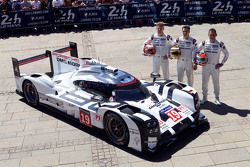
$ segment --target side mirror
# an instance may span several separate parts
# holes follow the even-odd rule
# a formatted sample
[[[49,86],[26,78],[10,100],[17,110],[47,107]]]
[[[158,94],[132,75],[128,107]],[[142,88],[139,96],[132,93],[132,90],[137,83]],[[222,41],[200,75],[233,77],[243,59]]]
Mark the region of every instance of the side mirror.
[[[153,101],[158,102],[159,102],[159,100],[155,93],[152,93],[151,91],[151,97]]]
[[[98,95],[95,95],[91,97],[91,101],[98,102],[98,106],[100,107],[101,106],[101,102],[105,101],[104,100],[104,98],[103,97]]]
[[[104,100],[104,98],[103,97],[98,95],[95,95],[91,97],[91,100],[96,102],[100,102]]]

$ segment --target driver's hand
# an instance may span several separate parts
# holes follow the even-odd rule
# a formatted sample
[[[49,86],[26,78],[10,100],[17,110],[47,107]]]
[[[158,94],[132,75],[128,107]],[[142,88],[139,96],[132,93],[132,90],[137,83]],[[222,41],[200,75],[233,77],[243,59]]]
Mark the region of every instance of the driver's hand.
[[[193,70],[196,71],[197,69],[197,65],[195,63],[193,66]]]
[[[164,54],[163,59],[168,59],[168,57],[169,56],[165,55]]]
[[[221,63],[219,63],[215,65],[215,69],[218,69],[222,67],[224,65]]]

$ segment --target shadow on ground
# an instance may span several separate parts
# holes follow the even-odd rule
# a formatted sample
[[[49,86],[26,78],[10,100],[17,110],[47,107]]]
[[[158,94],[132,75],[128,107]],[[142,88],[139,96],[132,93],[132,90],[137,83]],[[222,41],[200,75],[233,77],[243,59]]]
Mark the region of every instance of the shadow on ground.
[[[209,102],[206,102],[203,106],[202,104],[201,109],[203,109],[210,110],[210,111],[215,113],[219,115],[225,115],[229,113],[232,113],[237,114],[242,117],[247,117],[249,113],[250,115],[250,110],[248,109],[238,109],[228,105],[224,103],[223,102],[221,106],[218,106],[213,103],[208,101]]]
[[[164,145],[159,147],[156,152],[152,153],[146,152],[141,153],[130,148],[117,146],[110,142],[108,138],[106,136],[104,131],[96,128],[90,128],[83,125],[79,122],[67,115],[61,112],[56,110],[56,109],[45,106],[40,106],[35,108],[36,109],[41,112],[64,122],[72,126],[101,140],[122,150],[130,154],[138,157],[147,161],[156,162],[160,162],[168,160],[172,157],[173,153],[174,154],[183,148],[198,137],[204,132],[209,130],[210,126],[208,122],[206,122],[197,127],[187,129],[177,136],[175,141],[174,141],[169,145]],[[23,98],[19,100],[22,101],[20,102],[26,103],[24,99]]]

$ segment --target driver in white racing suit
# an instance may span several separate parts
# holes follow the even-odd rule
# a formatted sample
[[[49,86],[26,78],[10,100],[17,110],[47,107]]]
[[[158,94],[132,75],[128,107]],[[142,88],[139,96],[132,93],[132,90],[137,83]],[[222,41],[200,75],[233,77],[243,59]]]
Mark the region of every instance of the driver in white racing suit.
[[[182,29],[183,36],[180,37],[176,39],[176,43],[179,47],[181,51],[181,56],[177,61],[177,68],[178,80],[179,82],[183,82],[184,74],[185,71],[187,76],[188,85],[192,87],[193,85],[193,70],[196,70],[196,66],[193,66],[193,61],[196,51],[196,45],[197,47],[196,39],[193,38],[189,36],[190,32],[190,27],[188,26],[183,26]]]
[[[203,66],[202,71],[202,86],[203,98],[200,104],[204,104],[207,100],[208,86],[209,79],[211,74],[212,78],[214,87],[215,100],[215,104],[217,105],[221,105],[221,103],[219,97],[220,92],[219,77],[220,68],[222,67],[227,60],[229,56],[229,53],[225,46],[223,42],[218,41],[216,38],[217,34],[215,28],[214,30],[213,28],[208,31],[208,35],[209,39],[204,41],[198,45],[197,49],[200,51],[203,49],[208,58],[208,60],[207,65]],[[222,60],[220,62],[220,57],[221,51],[223,52],[224,56]]]
[[[169,79],[169,60],[168,60],[170,49],[173,45],[172,37],[169,35],[165,35],[164,32],[164,22],[158,22],[157,24],[156,22],[156,27],[157,33],[154,34],[148,38],[146,42],[144,42],[144,46],[150,39],[152,41],[153,45],[156,49],[156,53],[152,56],[153,58],[153,73],[155,74],[159,74],[160,70],[160,66],[162,67],[163,75],[164,79]]]

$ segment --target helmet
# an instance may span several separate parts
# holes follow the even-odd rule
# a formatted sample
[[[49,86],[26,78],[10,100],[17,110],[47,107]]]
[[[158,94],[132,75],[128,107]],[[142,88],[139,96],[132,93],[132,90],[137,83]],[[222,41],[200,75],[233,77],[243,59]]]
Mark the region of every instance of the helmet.
[[[153,45],[151,40],[147,42],[144,46],[143,51],[145,56],[151,56],[155,54],[156,53],[156,49]]]
[[[196,55],[196,62],[198,65],[205,66],[207,64],[208,60],[207,54],[203,53],[200,53]]]
[[[180,49],[178,45],[174,45],[174,46],[170,48],[170,58],[175,59],[179,59],[181,55],[181,53]]]

